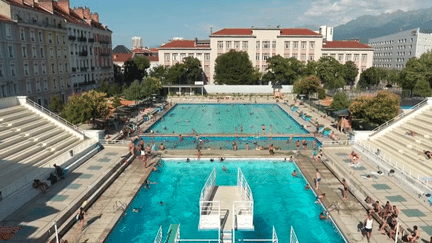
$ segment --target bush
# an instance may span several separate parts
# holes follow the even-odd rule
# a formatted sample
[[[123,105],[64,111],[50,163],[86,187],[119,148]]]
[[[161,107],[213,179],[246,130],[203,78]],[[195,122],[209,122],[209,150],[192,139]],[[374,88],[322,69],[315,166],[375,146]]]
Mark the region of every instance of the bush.
[[[319,89],[318,92],[318,98],[321,99],[321,100],[326,98],[326,93],[325,89],[321,88],[323,89]]]

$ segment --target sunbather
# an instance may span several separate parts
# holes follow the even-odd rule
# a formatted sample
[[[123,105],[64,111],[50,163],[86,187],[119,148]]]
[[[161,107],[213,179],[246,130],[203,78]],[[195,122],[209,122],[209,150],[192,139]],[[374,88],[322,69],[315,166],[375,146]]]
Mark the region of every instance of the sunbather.
[[[36,189],[40,189],[42,193],[46,193],[46,191],[49,187],[47,183],[43,182],[42,183],[39,179],[35,179],[33,183],[33,187]]]

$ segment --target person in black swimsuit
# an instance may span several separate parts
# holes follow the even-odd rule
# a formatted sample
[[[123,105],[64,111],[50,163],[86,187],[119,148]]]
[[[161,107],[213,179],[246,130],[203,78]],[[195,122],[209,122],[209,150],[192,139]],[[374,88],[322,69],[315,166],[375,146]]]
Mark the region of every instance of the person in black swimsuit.
[[[302,142],[303,148],[303,150],[307,150],[307,142],[304,138]]]
[[[85,221],[84,215],[87,215],[83,208],[84,207],[80,207],[77,217],[77,218],[80,222],[80,227],[79,225],[80,230],[82,230],[84,225],[84,221]]]

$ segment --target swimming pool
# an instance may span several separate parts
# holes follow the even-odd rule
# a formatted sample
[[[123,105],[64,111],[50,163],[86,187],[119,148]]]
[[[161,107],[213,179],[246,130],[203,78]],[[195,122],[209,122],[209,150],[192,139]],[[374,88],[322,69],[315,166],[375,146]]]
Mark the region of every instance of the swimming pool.
[[[273,144],[277,150],[295,150],[296,146],[295,144],[298,139],[301,143],[304,137],[293,137],[291,142],[289,137],[274,137],[270,140],[269,137],[222,137],[200,136],[199,138],[203,143],[201,147],[202,150],[233,150],[232,141],[236,142],[239,150],[244,150],[247,142],[251,151],[259,147],[268,148],[269,144]],[[145,145],[154,142],[157,151],[162,142],[167,149],[184,150],[196,150],[198,145],[196,137],[188,136],[189,137],[184,136],[181,143],[178,136],[165,136],[151,137],[143,136],[139,138],[143,140]],[[311,151],[313,148],[313,141],[316,139],[312,137],[305,137],[307,144],[307,148]],[[321,148],[321,143],[317,140],[316,146]],[[301,144],[301,149],[304,149]]]
[[[165,115],[165,116],[145,132],[149,134],[152,129],[155,133],[166,134],[185,134],[191,134],[193,128],[197,134],[232,134],[236,133],[235,127],[238,133],[242,133],[241,128],[243,125],[243,134],[262,134],[262,125],[266,125],[266,132],[276,134],[308,134],[306,130],[277,104],[178,104]]]
[[[295,178],[291,176],[292,170],[299,170],[294,163],[284,162],[280,160],[261,160],[237,159],[214,162],[193,160],[187,164],[184,159],[175,159],[173,160],[163,160],[161,169],[150,176],[150,181],[160,183],[151,185],[150,189],[142,188],[130,205],[109,236],[106,242],[112,243],[121,242],[153,242],[160,225],[162,225],[165,237],[170,224],[181,223],[181,237],[187,239],[217,239],[217,231],[198,231],[199,215],[199,204],[200,192],[213,168],[217,168],[217,185],[235,185],[237,178],[237,167],[241,168],[252,190],[255,202],[254,219],[255,231],[250,232],[236,231],[236,239],[271,239],[272,229],[274,225],[281,243],[289,242],[290,227],[293,225],[300,243],[324,242],[339,243],[345,242],[332,222],[319,220],[318,215],[323,209],[321,205],[314,203],[316,197],[312,191],[303,189],[306,183],[302,176]],[[225,173],[221,169],[224,164],[229,170]],[[138,213],[133,213],[133,208],[140,208]],[[160,206],[159,201],[166,204]]]

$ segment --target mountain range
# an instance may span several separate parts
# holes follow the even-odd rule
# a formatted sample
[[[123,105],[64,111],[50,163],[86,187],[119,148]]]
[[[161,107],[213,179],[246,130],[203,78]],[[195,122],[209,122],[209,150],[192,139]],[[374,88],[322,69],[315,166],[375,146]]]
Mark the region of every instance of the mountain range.
[[[391,13],[384,13],[377,16],[365,15],[351,21],[345,24],[334,27],[334,40],[358,39],[363,43],[368,43],[369,39],[383,36],[407,30],[419,28],[421,32],[432,33],[432,8],[424,9],[406,11],[398,10]]]

